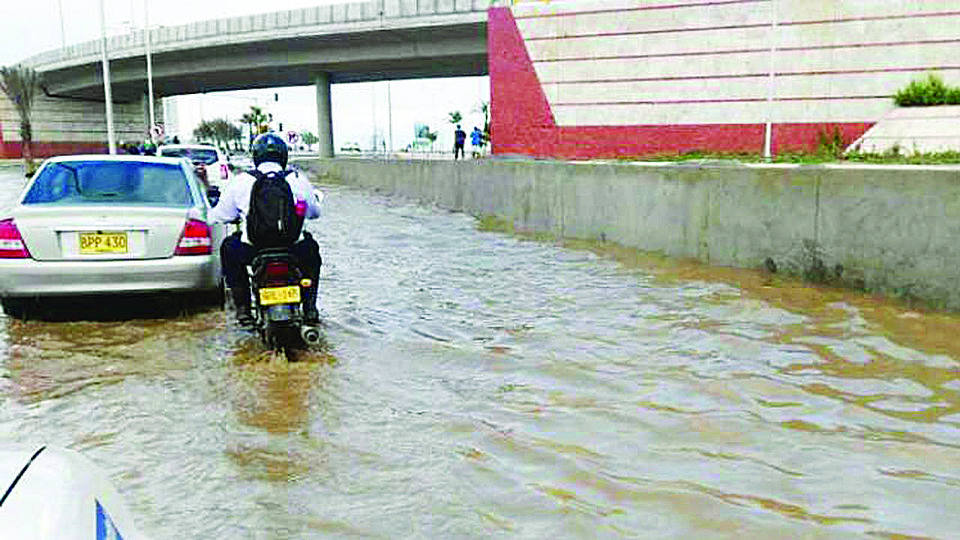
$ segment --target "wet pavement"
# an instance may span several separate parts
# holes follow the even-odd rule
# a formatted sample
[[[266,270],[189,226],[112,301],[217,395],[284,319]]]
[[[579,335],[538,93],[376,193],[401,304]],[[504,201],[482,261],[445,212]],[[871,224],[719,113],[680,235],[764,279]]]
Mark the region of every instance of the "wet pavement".
[[[955,538],[960,527],[960,316],[916,309],[864,294],[813,286],[749,271],[711,268],[603,245],[536,241],[491,230],[471,217],[340,186],[326,186],[325,217],[308,225],[322,246],[321,311],[325,323],[323,344],[293,364],[270,354],[219,309],[169,310],[118,320],[88,320],[81,312],[55,320],[19,321],[0,316],[0,433],[5,441],[61,445],[83,452],[106,470],[153,538],[907,538]],[[7,167],[0,170],[0,198],[12,198],[20,179]]]

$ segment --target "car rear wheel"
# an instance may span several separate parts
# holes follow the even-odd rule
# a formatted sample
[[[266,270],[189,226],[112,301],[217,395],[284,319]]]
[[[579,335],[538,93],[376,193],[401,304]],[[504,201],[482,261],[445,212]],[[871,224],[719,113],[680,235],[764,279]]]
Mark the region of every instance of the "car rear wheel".
[[[220,309],[224,309],[226,306],[226,292],[224,280],[221,278],[216,289],[203,292],[201,297],[201,301],[204,306],[214,306]]]
[[[0,300],[4,313],[8,316],[17,319],[23,319],[26,315],[28,304],[27,300],[19,298],[5,298]]]

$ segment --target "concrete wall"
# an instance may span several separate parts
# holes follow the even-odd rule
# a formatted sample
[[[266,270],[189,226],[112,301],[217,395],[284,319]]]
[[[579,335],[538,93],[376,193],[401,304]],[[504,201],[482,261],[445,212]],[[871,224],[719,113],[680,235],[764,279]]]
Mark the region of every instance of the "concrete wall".
[[[47,157],[60,154],[88,152],[107,152],[107,134],[105,108],[104,103],[55,98],[40,95],[36,98],[32,112],[33,141],[32,150],[34,157]],[[115,103],[113,111],[116,142],[127,141],[146,141],[148,117],[147,100],[136,103]],[[0,93],[0,158],[19,158],[21,154],[20,119],[14,107],[5,94]],[[155,106],[155,114],[158,122],[163,122],[163,108],[158,100]]]
[[[894,106],[892,95],[911,81],[936,72],[950,85],[960,84],[960,66],[955,62],[960,14],[950,2],[831,0],[583,0],[579,1],[529,2],[492,11],[489,21],[494,153],[573,158],[609,157],[693,151],[763,152],[766,121],[774,123],[773,152],[816,149],[820,135],[840,131],[848,145]]]
[[[906,107],[896,108],[882,118],[856,141],[849,148],[864,152],[876,153],[897,152],[906,155],[943,152],[960,150],[960,105],[945,105],[926,107]]]
[[[777,267],[776,271],[922,302],[937,307],[960,311],[960,167],[819,166],[714,164],[574,163],[521,160],[484,160],[460,162],[340,160],[306,160],[299,163],[319,175],[477,215],[496,215],[512,221],[518,231],[548,232],[558,236],[601,240],[676,257],[690,257],[714,265],[749,268]]]

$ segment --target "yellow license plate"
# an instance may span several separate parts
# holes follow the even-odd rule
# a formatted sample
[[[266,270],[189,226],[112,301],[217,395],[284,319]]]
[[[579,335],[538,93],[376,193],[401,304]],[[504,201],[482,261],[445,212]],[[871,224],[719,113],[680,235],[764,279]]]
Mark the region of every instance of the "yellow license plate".
[[[300,286],[288,286],[286,287],[263,288],[259,290],[260,305],[271,305],[289,303],[300,303]]]
[[[80,233],[80,254],[127,253],[128,249],[127,233],[123,232],[97,232],[93,233]]]

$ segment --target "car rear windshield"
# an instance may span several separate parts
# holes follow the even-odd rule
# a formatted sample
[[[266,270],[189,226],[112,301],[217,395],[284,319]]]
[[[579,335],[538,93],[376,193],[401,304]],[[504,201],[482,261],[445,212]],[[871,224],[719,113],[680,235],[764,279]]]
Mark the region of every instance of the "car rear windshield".
[[[206,165],[214,164],[219,160],[216,149],[192,148],[165,148],[161,150],[161,155],[165,157],[184,157],[189,159],[194,162],[201,162]]]
[[[187,207],[193,205],[187,179],[182,168],[175,164],[113,161],[71,161],[48,164],[38,175],[23,200],[23,204],[126,204],[160,206]]]

